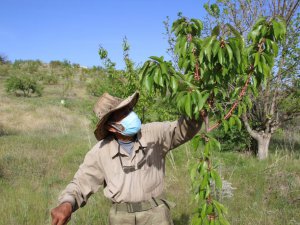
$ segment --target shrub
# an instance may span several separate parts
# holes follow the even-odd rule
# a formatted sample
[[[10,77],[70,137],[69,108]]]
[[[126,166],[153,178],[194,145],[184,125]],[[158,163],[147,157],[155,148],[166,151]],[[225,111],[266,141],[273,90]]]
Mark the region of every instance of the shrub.
[[[27,75],[22,75],[24,76],[13,76],[7,79],[5,85],[7,94],[8,93],[14,93],[18,96],[20,95],[20,91],[22,93],[24,97],[29,97],[33,94],[38,94],[36,95],[41,96],[43,87],[34,79],[31,77]]]
[[[247,151],[251,149],[252,147],[252,140],[250,136],[247,132],[243,126],[241,130],[239,130],[235,127],[231,128],[233,129],[230,129],[225,133],[224,129],[217,129],[213,132],[215,137],[218,139],[221,144],[221,147],[222,151]]]
[[[42,79],[43,84],[47,84],[51,85],[58,84],[58,76],[57,76],[54,74],[47,74],[43,76],[42,75],[41,81]]]
[[[0,64],[0,76],[8,76],[10,72],[10,66],[11,68],[10,64]]]

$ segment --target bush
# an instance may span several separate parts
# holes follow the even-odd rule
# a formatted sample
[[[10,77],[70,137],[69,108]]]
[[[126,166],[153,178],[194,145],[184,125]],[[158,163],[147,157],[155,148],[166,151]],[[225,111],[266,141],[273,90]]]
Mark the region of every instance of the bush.
[[[41,79],[43,83],[43,84],[47,84],[51,85],[58,84],[59,79],[57,78],[59,77],[53,74],[47,74],[43,76],[42,75]]]
[[[8,76],[10,72],[10,66],[11,68],[10,64],[0,64],[0,76]]]
[[[229,129],[225,134],[224,129],[217,129],[214,131],[214,135],[218,140],[221,144],[221,150],[224,151],[247,151],[251,149],[253,142],[252,144],[252,139],[251,137],[245,129],[243,126],[241,130],[239,130],[235,127],[234,126],[231,130]]]
[[[122,98],[127,97],[127,92],[125,84],[127,83],[126,79],[122,77],[113,78],[105,75],[104,75],[97,77],[87,82],[87,87],[86,85],[87,91],[88,93],[93,96],[100,96],[104,93],[107,92],[114,96],[116,96]]]
[[[13,76],[7,79],[5,85],[7,94],[8,93],[14,93],[18,96],[20,95],[20,91],[22,93],[24,97],[29,97],[33,94],[38,94],[36,95],[41,96],[43,87],[34,79],[31,77],[27,75],[23,75],[25,76]]]

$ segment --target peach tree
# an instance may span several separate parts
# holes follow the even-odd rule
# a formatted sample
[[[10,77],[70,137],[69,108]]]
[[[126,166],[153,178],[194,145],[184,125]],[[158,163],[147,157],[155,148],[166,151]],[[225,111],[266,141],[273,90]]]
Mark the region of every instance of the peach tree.
[[[178,60],[176,67],[170,61],[166,61],[163,57],[151,56],[149,60],[144,63],[140,71],[140,82],[149,93],[158,92],[164,97],[175,103],[179,112],[191,118],[204,120],[205,130],[194,137],[191,145],[196,150],[201,147],[199,158],[195,159],[190,173],[192,184],[192,188],[197,207],[190,224],[230,224],[225,216],[227,210],[217,199],[217,193],[222,190],[222,179],[212,161],[211,155],[213,150],[220,150],[220,143],[209,132],[218,127],[227,131],[235,126],[241,129],[242,124],[240,118],[252,104],[249,95],[257,95],[257,88],[265,82],[274,67],[274,59],[278,53],[278,43],[284,39],[286,31],[284,22],[279,18],[261,18],[257,21],[248,35],[246,42],[235,28],[228,24],[219,24],[212,31],[210,36],[202,37],[203,23],[197,19],[190,19],[181,16],[172,24],[172,33],[176,36],[174,51]],[[214,121],[214,125],[210,125],[210,120]]]

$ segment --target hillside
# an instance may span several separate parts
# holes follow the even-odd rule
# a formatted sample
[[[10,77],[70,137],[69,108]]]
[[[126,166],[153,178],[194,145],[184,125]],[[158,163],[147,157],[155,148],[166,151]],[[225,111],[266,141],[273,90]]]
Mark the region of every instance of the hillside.
[[[0,80],[0,201],[0,225],[33,225],[50,224],[50,209],[56,205],[58,195],[72,178],[78,167],[83,160],[85,153],[96,143],[91,122],[92,106],[97,99],[86,92],[86,81],[82,80],[77,76],[72,86],[66,95],[62,95],[64,85],[61,79],[56,84],[44,84],[43,96],[19,97],[5,92],[5,80],[9,77],[1,75]],[[299,145],[292,148],[288,147],[283,140],[283,135],[278,135],[271,146],[271,154],[268,160],[260,162],[252,155],[246,152],[214,152],[214,162],[219,165],[219,172],[225,180],[227,185],[227,194],[219,195],[220,201],[228,207],[228,218],[232,225],[281,225],[288,224],[293,225],[300,224],[300,152]],[[167,161],[165,192],[169,199],[177,204],[172,212],[175,225],[186,225],[193,212],[193,202],[190,188],[189,169],[196,153],[191,151],[188,143],[169,154]],[[104,198],[101,190],[91,197],[87,205],[73,215],[70,224],[106,225],[110,202]],[[66,104],[60,103],[63,98]]]

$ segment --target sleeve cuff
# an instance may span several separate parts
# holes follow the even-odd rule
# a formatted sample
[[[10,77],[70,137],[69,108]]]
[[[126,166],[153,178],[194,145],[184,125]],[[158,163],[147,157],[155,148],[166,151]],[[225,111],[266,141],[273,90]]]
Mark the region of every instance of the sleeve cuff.
[[[69,202],[72,206],[72,211],[74,212],[76,209],[76,203],[75,198],[71,195],[65,195],[64,197],[59,200],[59,204],[66,203],[64,202]]]

